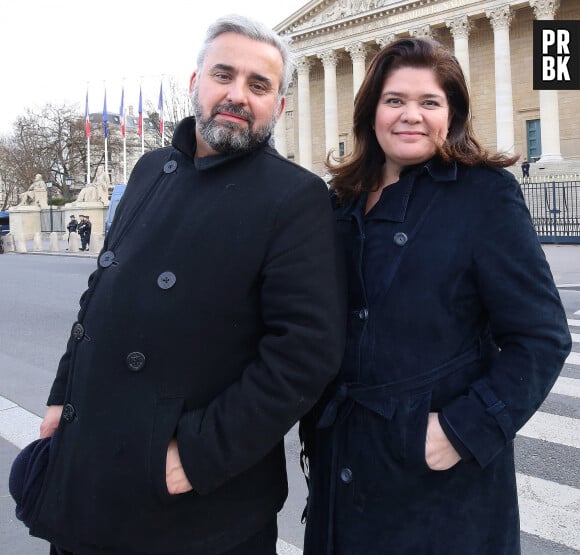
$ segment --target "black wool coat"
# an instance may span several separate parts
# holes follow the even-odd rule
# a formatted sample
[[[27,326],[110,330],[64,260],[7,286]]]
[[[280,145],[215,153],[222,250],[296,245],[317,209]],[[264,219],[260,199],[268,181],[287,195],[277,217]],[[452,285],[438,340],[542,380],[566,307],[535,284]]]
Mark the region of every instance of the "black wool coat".
[[[313,404],[338,370],[343,350],[345,293],[339,281],[333,219],[326,186],[320,178],[286,160],[265,143],[245,155],[195,158],[195,121],[190,117],[177,127],[172,146],[147,153],[136,165],[86,292],[47,404],[64,404],[63,415],[53,440],[47,477],[34,514],[31,532],[77,554],[220,554],[253,535],[273,519],[287,496],[283,435]],[[169,495],[165,481],[166,451],[171,438],[176,436],[184,470],[195,491],[179,495]]]
[[[356,203],[336,206],[335,216],[348,266],[349,310],[346,353],[339,376],[301,426],[310,465],[310,488],[304,555],[514,555],[519,553],[519,525],[513,445],[515,434],[539,407],[555,381],[571,346],[565,314],[546,259],[539,243],[517,182],[506,170],[443,164],[436,159],[406,171],[397,183],[385,188],[377,205],[365,216],[366,193]],[[431,471],[424,460],[428,412],[437,412],[445,432],[463,459],[447,471]]]

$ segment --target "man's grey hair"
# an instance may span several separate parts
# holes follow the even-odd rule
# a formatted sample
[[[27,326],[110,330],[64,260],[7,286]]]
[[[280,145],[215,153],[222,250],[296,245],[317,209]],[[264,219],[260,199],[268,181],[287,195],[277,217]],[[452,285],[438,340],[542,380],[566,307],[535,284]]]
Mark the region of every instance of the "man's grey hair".
[[[205,39],[198,55],[197,62],[198,71],[201,71],[207,51],[212,42],[220,35],[226,33],[232,33],[244,36],[253,40],[269,44],[277,48],[281,55],[283,63],[283,67],[280,85],[278,93],[280,98],[285,95],[292,79],[295,66],[293,54],[290,50],[288,40],[280,36],[268,27],[261,23],[242,16],[233,14],[217,19],[207,30]]]

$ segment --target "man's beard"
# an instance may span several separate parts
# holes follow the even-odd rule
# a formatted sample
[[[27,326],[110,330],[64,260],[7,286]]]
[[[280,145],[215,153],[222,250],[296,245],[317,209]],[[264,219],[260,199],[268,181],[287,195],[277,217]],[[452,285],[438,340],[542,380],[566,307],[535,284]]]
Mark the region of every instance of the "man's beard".
[[[267,124],[258,128],[253,127],[255,119],[252,114],[233,104],[222,104],[213,108],[209,117],[204,119],[202,108],[199,101],[197,84],[195,85],[192,96],[192,104],[196,122],[196,126],[202,137],[209,146],[218,153],[228,154],[249,151],[267,139],[274,129],[277,122],[277,109]],[[215,117],[222,110],[242,117],[247,120],[247,127],[241,127],[234,122],[224,121],[216,122]]]

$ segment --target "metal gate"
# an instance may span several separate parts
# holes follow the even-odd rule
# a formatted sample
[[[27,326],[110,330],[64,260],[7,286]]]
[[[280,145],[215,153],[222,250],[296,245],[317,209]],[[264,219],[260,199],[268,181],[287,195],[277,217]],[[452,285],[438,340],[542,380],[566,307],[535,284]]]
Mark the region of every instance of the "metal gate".
[[[571,176],[539,176],[523,179],[520,183],[523,194],[531,215],[534,226],[541,242],[546,243],[580,243],[580,174]]]

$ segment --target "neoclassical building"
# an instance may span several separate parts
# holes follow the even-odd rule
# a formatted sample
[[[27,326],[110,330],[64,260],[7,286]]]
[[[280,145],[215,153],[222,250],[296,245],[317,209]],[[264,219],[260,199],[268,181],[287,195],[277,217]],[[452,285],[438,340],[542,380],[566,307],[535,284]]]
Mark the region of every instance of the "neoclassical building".
[[[322,175],[327,151],[332,150],[341,153],[349,152],[352,145],[352,114],[354,97],[364,77],[365,69],[376,52],[394,39],[407,36],[429,36],[453,50],[467,77],[473,101],[473,124],[478,137],[486,147],[519,154],[537,162],[531,170],[580,171],[580,91],[533,91],[533,20],[580,20],[580,0],[313,0],[275,27],[277,32],[290,38],[297,58],[297,71],[288,95],[286,109],[276,128],[276,143],[278,150],[302,165]]]

